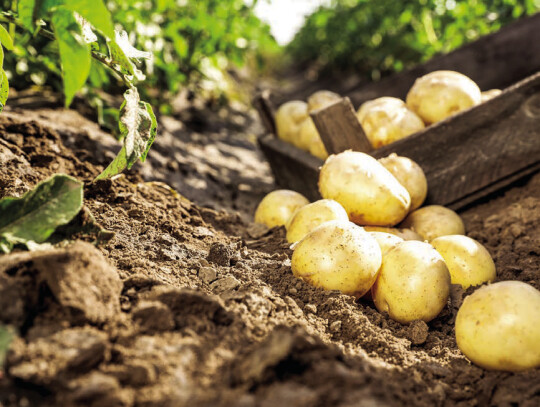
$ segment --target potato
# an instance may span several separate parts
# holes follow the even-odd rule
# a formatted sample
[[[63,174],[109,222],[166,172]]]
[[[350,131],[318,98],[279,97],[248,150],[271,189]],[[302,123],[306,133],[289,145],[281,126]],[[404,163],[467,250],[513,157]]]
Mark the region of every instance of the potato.
[[[256,223],[264,224],[269,227],[272,227],[286,225],[289,220],[296,210],[310,203],[303,195],[291,190],[275,190],[266,195],[259,204],[256,210],[254,219]]]
[[[458,214],[451,210],[442,206],[436,205],[430,205],[418,209],[410,213],[400,225],[400,227],[409,228],[420,235],[425,240],[430,241],[438,237],[448,235],[461,235],[465,234],[465,228],[463,223]]]
[[[426,177],[421,167],[414,161],[406,157],[402,157],[393,153],[386,157],[379,159],[379,161],[386,169],[390,171],[399,182],[406,188],[410,195],[411,199],[411,205],[409,211],[412,211],[420,207],[424,201],[427,195],[427,190],[428,186]]]
[[[348,216],[345,210],[338,202],[327,199],[322,199],[302,207],[295,212],[290,221],[287,227],[287,239],[289,243],[294,243],[301,240],[310,232],[318,226],[325,222],[336,220],[349,221]]]
[[[496,276],[496,270],[495,265],[487,249],[474,239],[461,235],[449,235],[436,238],[430,242],[435,249],[442,255],[449,270],[453,284],[459,284],[465,289],[471,286],[476,286],[484,283],[493,281]]]
[[[307,100],[309,112],[323,108],[327,106],[340,100],[342,98],[339,94],[329,91],[325,90],[321,90],[314,93]]]
[[[454,114],[481,103],[481,92],[476,83],[466,76],[457,72],[451,71],[434,71],[416,80],[413,86],[409,91],[406,98],[407,106],[413,111],[420,116],[424,123],[429,124],[435,123],[444,119]]]
[[[372,289],[372,294],[376,308],[381,312],[387,312],[392,319],[401,323],[406,323],[419,319],[428,322],[437,316],[446,305],[450,291],[450,275],[447,267],[442,257],[430,244],[416,241],[405,241],[398,244],[385,254],[378,277]]]
[[[493,98],[503,92],[499,89],[492,89],[487,91],[481,92],[481,102],[484,102]]]
[[[404,240],[414,240],[423,241],[424,239],[418,233],[414,232],[410,229],[403,228],[399,229],[400,228],[394,228],[374,226],[365,226],[364,229],[369,232],[373,231],[386,233],[394,235]]]
[[[302,123],[308,118],[309,118],[307,104],[302,101],[289,101],[280,106],[276,112],[275,116],[276,130],[279,138],[287,142],[297,145],[299,141],[299,134]]]
[[[374,231],[370,231],[372,232],[367,232],[378,242],[383,258],[389,250],[393,248],[399,243],[404,241],[403,239],[395,235],[389,233]]]
[[[348,214],[350,220],[360,225],[393,226],[404,218],[410,206],[410,197],[408,192],[384,166],[371,156],[360,152],[346,151],[339,154],[330,156],[326,161],[321,169],[319,179],[319,190],[323,198],[336,200],[344,207]]]
[[[300,128],[299,142],[298,146],[303,149],[311,153],[311,154],[324,160],[328,157],[328,154],[320,136],[312,119],[308,117],[302,124]]]
[[[525,283],[517,281],[504,281],[482,287],[466,298],[457,314],[455,329],[457,344],[460,350],[474,363],[484,368],[489,369],[509,371],[518,371],[540,367],[540,291]]]
[[[357,116],[368,139],[375,149],[386,145],[424,129],[425,126],[420,117],[410,110],[402,100],[391,97],[382,97],[377,99],[365,102],[360,107],[357,113]]]
[[[329,290],[339,290],[346,294],[359,297],[365,294],[371,287],[375,280],[382,261],[382,255],[377,241],[360,227],[348,221],[331,221],[322,224],[307,235],[297,244],[294,250],[291,262],[293,274],[314,286]]]

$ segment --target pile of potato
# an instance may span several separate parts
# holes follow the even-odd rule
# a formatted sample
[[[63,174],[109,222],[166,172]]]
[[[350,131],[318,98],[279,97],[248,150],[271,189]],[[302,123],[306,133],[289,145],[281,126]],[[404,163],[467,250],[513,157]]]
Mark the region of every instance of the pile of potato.
[[[392,97],[383,97],[366,102],[358,108],[357,117],[368,139],[374,148],[379,148],[415,133],[434,123],[441,121],[452,115],[481,103],[498,95],[501,91],[496,88],[482,93],[476,83],[466,76],[455,71],[434,71],[418,79],[408,93],[405,101]],[[278,137],[324,160],[329,156],[309,113],[334,103],[342,98],[337,94],[329,91],[318,91],[309,97],[307,103],[297,100],[288,102],[280,106],[275,115],[275,119]]]
[[[320,171],[319,190],[323,199],[310,203],[301,194],[286,190],[277,190],[266,196],[257,208],[255,221],[271,227],[284,225],[293,250],[291,265],[293,274],[314,286],[329,290],[339,290],[346,294],[361,297],[369,293],[377,309],[404,325],[418,319],[428,322],[437,316],[448,303],[451,284],[458,284],[465,288],[486,284],[465,299],[456,319],[456,337],[459,348],[473,362],[486,368],[516,371],[540,366],[540,291],[525,283],[507,281],[490,284],[496,277],[495,265],[488,251],[477,241],[466,236],[464,224],[458,214],[447,208],[435,205],[421,207],[427,195],[427,182],[421,167],[411,160],[394,154],[379,160],[360,152],[347,151],[327,158]]]

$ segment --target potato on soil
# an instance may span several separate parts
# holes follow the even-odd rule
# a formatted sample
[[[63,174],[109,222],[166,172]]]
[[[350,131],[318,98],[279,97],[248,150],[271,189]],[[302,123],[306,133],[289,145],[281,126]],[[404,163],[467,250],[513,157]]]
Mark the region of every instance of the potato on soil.
[[[519,371],[527,369],[540,367],[540,291],[528,284],[517,281],[504,281],[481,287],[466,298],[457,314],[455,328],[457,344],[460,350],[474,363],[484,368],[489,369],[509,371]]]
[[[307,100],[309,112],[323,108],[327,106],[340,100],[342,98],[339,94],[329,91],[325,90],[321,90],[314,93]]]
[[[302,123],[308,118],[308,108],[306,103],[302,101],[289,101],[280,106],[276,112],[275,116],[276,130],[279,138],[287,142],[297,145],[299,140],[299,134]]]
[[[416,162],[406,157],[399,156],[393,153],[387,157],[379,159],[379,162],[396,177],[397,180],[406,188],[410,195],[411,199],[411,206],[409,211],[412,211],[420,207],[425,200],[428,186],[426,177],[421,167]]]
[[[368,232],[378,243],[382,253],[383,257],[389,250],[393,248],[399,243],[403,242],[405,240],[393,234],[388,233],[375,231],[370,231],[372,232]]]
[[[323,160],[324,160],[329,156],[323,142],[312,119],[309,116],[302,124],[300,128],[299,135],[299,140],[298,147],[304,150],[309,152],[313,155]]]
[[[360,225],[392,226],[400,222],[408,212],[410,205],[410,197],[407,191],[387,169],[374,158],[361,152],[346,151],[339,154],[330,156],[326,161],[321,169],[319,179],[319,190],[323,198],[336,200],[344,207],[348,214],[350,220]]]
[[[376,308],[381,312],[387,312],[392,319],[401,323],[407,323],[418,319],[428,322],[437,316],[447,303],[450,291],[450,275],[447,267],[442,257],[430,244],[416,241],[405,241],[398,244],[385,254],[378,277],[372,289],[372,295]]]
[[[286,225],[289,220],[296,210],[310,203],[304,196],[294,191],[288,190],[277,190],[271,192],[264,197],[259,204],[256,210],[254,219],[256,223],[264,224],[269,227],[272,227]]]
[[[373,231],[386,233],[394,235],[404,240],[414,240],[423,241],[424,239],[419,234],[415,232],[410,229],[402,228],[394,228],[375,226],[365,226],[364,229],[369,232]]]
[[[327,199],[323,199],[304,206],[297,210],[295,214],[291,218],[287,226],[287,239],[289,243],[294,243],[301,240],[310,232],[323,223],[334,220],[349,221],[348,216],[345,210],[338,202]]]
[[[291,262],[293,274],[314,286],[329,290],[339,290],[346,294],[353,295],[359,297],[365,294],[371,287],[375,280],[380,267],[382,259],[381,250],[376,240],[360,227],[348,221],[329,221],[316,228],[297,244],[294,250]]]
[[[488,282],[492,282],[496,276],[496,270],[495,265],[487,249],[474,239],[461,235],[450,235],[438,237],[430,242],[435,249],[442,255],[449,270],[453,284],[459,284],[465,289],[471,286],[476,286]]]
[[[400,225],[401,227],[408,228],[422,236],[423,240],[430,241],[440,236],[453,235],[461,235],[465,234],[465,228],[463,222],[457,213],[445,207],[437,205],[428,205],[411,212]]]
[[[481,93],[481,101],[484,102],[493,98],[503,92],[499,89],[490,89],[492,90],[485,91]]]
[[[360,107],[357,113],[357,116],[368,139],[374,148],[378,148],[403,138],[424,129],[425,125],[419,116],[408,108],[402,100],[391,97],[382,97],[377,99],[365,102]]]
[[[406,98],[406,102],[408,107],[422,118],[423,121],[427,124],[435,123],[459,112],[474,106],[481,102],[481,92],[476,83],[466,76],[457,72],[451,71],[434,71],[416,80],[413,86],[409,91]]]

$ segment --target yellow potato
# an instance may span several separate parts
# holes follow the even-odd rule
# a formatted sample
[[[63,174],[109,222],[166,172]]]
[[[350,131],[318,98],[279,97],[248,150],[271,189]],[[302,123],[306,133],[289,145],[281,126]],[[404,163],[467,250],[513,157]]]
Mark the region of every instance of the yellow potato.
[[[399,182],[406,188],[410,195],[411,199],[411,205],[409,211],[412,211],[420,207],[424,201],[427,195],[427,190],[428,186],[426,177],[421,167],[414,161],[406,157],[402,157],[393,153],[386,157],[379,159],[379,162],[394,175]]]
[[[383,258],[389,250],[393,248],[399,243],[404,241],[403,239],[395,235],[389,233],[374,231],[370,231],[372,232],[367,232],[378,242]]]
[[[377,99],[365,102],[360,107],[357,113],[357,116],[367,137],[375,149],[382,146],[386,145],[424,129],[425,125],[419,116],[408,108],[402,100],[391,97],[382,97]]]
[[[481,102],[484,102],[493,98],[503,92],[499,89],[492,89],[487,91],[481,92]]]
[[[451,71],[434,71],[416,80],[413,86],[409,91],[406,98],[407,106],[413,111],[420,116],[424,123],[429,124],[435,123],[459,112],[474,106],[481,102],[481,92],[476,83],[466,76],[457,72]]]
[[[291,261],[293,274],[314,286],[329,290],[339,290],[346,294],[353,295],[359,297],[365,294],[371,287],[375,280],[382,261],[381,251],[376,240],[360,227],[348,221],[331,221],[322,224],[307,235],[296,245]]]
[[[360,152],[346,151],[339,154],[330,156],[326,161],[321,169],[319,179],[319,190],[323,198],[332,199],[340,203],[348,213],[350,220],[360,225],[393,226],[402,220],[407,213],[410,206],[410,197],[408,192],[384,166],[371,156]]]
[[[308,117],[302,124],[300,128],[300,133],[298,147],[303,149],[309,152],[313,155],[324,160],[328,157],[328,154],[320,136],[312,119]]]
[[[366,226],[363,228],[367,231],[374,231],[392,234],[405,240],[414,240],[423,241],[424,239],[418,233],[414,232],[410,229],[402,228],[394,228],[374,226]]]
[[[289,243],[294,243],[301,240],[310,232],[323,223],[333,220],[349,221],[348,216],[345,210],[338,202],[327,199],[322,199],[299,208],[292,217],[287,227],[287,239]]]
[[[308,105],[308,110],[311,112],[320,109],[329,105],[336,102],[342,98],[339,94],[329,91],[325,90],[321,90],[314,93],[309,97],[307,101]]]
[[[451,210],[442,206],[436,205],[430,205],[418,209],[410,213],[400,225],[401,227],[408,228],[417,233],[425,240],[430,241],[440,236],[453,235],[461,235],[465,234],[465,228],[463,223],[458,214]]]
[[[517,281],[504,281],[482,287],[466,298],[457,314],[455,329],[457,344],[461,351],[474,363],[484,368],[489,369],[509,371],[518,371],[540,367],[540,291],[525,283]]]
[[[281,226],[286,225],[289,220],[296,210],[310,203],[304,196],[294,191],[288,190],[277,190],[271,192],[264,197],[257,207],[255,214],[255,222],[258,223],[264,224],[269,227]]]
[[[484,283],[493,281],[496,276],[496,270],[495,265],[487,249],[474,239],[461,235],[449,235],[436,238],[430,242],[435,249],[442,255],[449,270],[453,284],[459,284],[465,289],[471,286],[476,286]]]
[[[406,323],[419,319],[428,322],[437,316],[446,305],[450,290],[450,275],[442,257],[432,246],[427,243],[415,241],[404,241],[385,254],[381,269],[372,290],[372,294],[376,308],[381,312],[387,312],[392,319],[401,323]]]
[[[303,122],[308,118],[309,118],[307,104],[302,101],[289,101],[280,106],[276,112],[275,119],[277,134],[279,138],[294,145],[298,144],[300,128]]]

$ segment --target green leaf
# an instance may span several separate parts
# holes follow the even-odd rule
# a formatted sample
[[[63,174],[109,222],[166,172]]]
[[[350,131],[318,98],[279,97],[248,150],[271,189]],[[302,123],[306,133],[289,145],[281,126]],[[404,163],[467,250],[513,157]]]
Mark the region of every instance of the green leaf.
[[[91,23],[96,29],[100,30],[103,34],[111,39],[115,37],[114,28],[110,13],[102,0],[45,0],[40,8],[42,16],[50,11],[54,11],[56,7],[62,7],[78,13],[85,19]]]
[[[130,169],[137,160],[145,161],[146,157],[151,146],[154,141],[157,131],[157,120],[150,105],[145,102],[141,102],[136,88],[129,88],[124,95],[124,102],[120,109],[120,117],[119,128],[124,141],[124,145],[115,159],[111,163],[95,180],[106,179],[119,173],[126,168]]]
[[[107,44],[109,51],[109,56],[112,62],[120,67],[121,72],[126,75],[134,75],[134,68],[132,63],[129,59],[125,54],[120,46],[114,41],[108,41]]]
[[[80,26],[76,20],[72,11],[62,8],[57,8],[52,16],[52,21],[55,34],[58,41],[62,68],[64,88],[65,100],[66,107],[70,105],[75,95],[82,87],[85,83],[90,72],[91,62],[90,46],[84,42],[82,35]]]
[[[13,42],[7,30],[1,25],[0,26],[0,42],[5,48],[9,50],[13,50]]]
[[[3,365],[7,351],[9,347],[14,335],[13,335],[12,331],[5,326],[4,325],[0,325],[0,367]]]
[[[1,69],[0,74],[0,112],[2,112],[8,98],[9,90],[9,84],[6,73],[3,69]]]
[[[18,0],[18,16],[22,23],[24,27],[28,29],[29,31],[34,32],[34,15],[36,3],[36,0]]]
[[[81,209],[83,197],[83,184],[75,179],[66,175],[55,175],[49,179],[40,183],[32,190],[27,192],[20,198],[5,198],[0,201],[0,251],[6,253],[12,250],[15,244],[27,244],[31,241],[43,244],[59,225],[63,225],[71,221]]]

